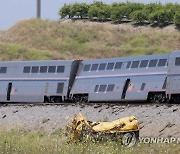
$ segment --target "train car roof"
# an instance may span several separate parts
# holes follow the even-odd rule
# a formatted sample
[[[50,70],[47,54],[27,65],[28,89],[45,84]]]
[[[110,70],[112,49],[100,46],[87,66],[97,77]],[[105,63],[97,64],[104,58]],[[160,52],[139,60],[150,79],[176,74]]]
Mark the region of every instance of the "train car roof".
[[[105,62],[112,61],[110,62],[123,61],[127,61],[142,60],[157,59],[168,58],[169,54],[169,53],[167,54],[156,54],[150,55],[136,56],[120,57],[113,58],[95,59],[87,60],[83,60],[83,61],[88,63],[101,62]]]
[[[38,61],[32,60],[34,61],[0,61],[0,64],[7,65],[18,65],[16,64],[21,65],[35,65],[33,64],[38,65],[38,64],[41,65],[49,64],[53,63],[51,64],[56,63],[63,63],[65,65],[73,62],[75,60],[36,60]]]

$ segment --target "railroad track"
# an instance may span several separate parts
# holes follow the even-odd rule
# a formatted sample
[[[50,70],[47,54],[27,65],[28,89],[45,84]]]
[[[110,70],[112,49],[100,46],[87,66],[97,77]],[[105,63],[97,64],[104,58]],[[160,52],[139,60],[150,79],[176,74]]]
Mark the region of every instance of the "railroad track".
[[[170,107],[176,105],[180,105],[180,104],[171,104],[173,103],[169,104],[168,103],[166,104],[161,104],[145,102],[118,102],[114,103],[114,102],[112,103],[108,102],[98,103],[100,102],[93,103],[95,102],[91,103],[79,103],[67,102],[65,103],[10,103],[6,104],[8,103],[3,103],[0,105],[1,107],[4,106],[2,107],[9,106],[23,106],[27,107],[42,106],[78,106],[83,107],[90,106],[94,106],[94,108],[97,108],[103,106],[111,107],[118,106],[132,107],[135,106],[145,106],[154,105],[158,107],[161,106],[166,106]]]

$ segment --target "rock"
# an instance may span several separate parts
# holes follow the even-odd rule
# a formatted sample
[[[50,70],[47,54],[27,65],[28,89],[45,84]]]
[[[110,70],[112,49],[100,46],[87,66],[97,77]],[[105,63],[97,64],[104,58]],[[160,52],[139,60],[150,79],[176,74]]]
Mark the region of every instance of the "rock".
[[[18,111],[19,110],[15,110],[14,112],[13,110],[13,113],[17,113]]]
[[[6,116],[5,113],[2,117],[3,118],[7,117]]]
[[[175,108],[174,110],[173,108],[173,112],[177,111],[178,109],[179,108]]]

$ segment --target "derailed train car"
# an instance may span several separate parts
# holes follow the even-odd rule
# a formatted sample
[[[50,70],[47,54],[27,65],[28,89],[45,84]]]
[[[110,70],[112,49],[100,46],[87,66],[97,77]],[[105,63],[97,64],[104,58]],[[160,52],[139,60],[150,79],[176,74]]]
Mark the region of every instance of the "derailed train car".
[[[162,103],[170,100],[177,103],[180,99],[180,51],[175,51],[169,54],[149,55],[132,57],[112,58],[107,59],[85,60],[80,63],[78,72],[74,83],[72,89],[70,93],[73,99],[79,101],[123,101],[145,101],[147,100],[151,102]]]
[[[70,102],[75,101],[90,102],[97,101],[95,102],[114,101],[145,101],[147,100],[151,102],[161,103],[168,101],[179,102],[180,98],[180,51],[175,51],[168,54],[150,55],[129,57],[87,60],[60,60],[34,61],[0,62],[0,102],[50,102],[54,103],[63,102]]]
[[[76,61],[68,60],[56,60],[52,61],[27,61],[1,62],[0,65],[0,102],[61,102],[68,98],[69,93],[73,84],[78,67],[80,61],[74,60]]]

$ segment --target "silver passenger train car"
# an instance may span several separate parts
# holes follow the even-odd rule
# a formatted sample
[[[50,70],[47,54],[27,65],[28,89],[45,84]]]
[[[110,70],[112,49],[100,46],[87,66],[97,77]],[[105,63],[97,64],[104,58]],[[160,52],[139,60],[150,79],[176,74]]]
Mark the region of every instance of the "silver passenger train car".
[[[132,57],[112,58],[105,59],[89,60],[85,60],[80,63],[78,72],[74,83],[72,89],[70,93],[72,98],[76,100],[91,101],[145,101],[147,100],[153,102],[164,102],[170,100],[176,102],[180,101],[180,51],[175,51],[169,54],[149,55]]]
[[[68,98],[69,93],[73,84],[79,63],[79,61],[65,60],[58,60],[56,61],[28,61],[0,62],[0,102],[61,102]]]
[[[0,62],[0,102],[53,102],[87,101],[91,102],[118,101],[140,101],[163,102],[169,101],[178,102],[180,101],[180,51],[175,51],[168,54],[150,55],[129,57],[87,60],[68,60],[34,61]]]

